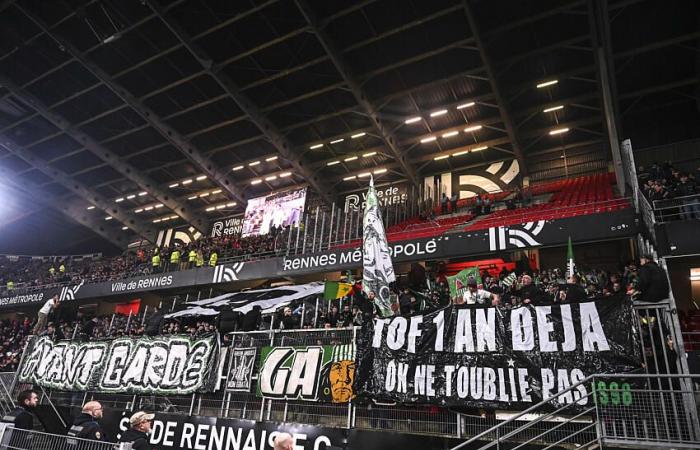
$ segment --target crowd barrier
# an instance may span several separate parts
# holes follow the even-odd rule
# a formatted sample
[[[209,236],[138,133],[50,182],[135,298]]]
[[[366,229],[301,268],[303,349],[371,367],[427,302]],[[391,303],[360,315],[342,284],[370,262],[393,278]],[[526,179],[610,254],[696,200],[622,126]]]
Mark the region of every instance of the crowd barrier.
[[[132,450],[132,443],[122,443],[118,444],[84,439],[40,432],[7,427],[2,430],[2,436],[0,439],[0,450]]]

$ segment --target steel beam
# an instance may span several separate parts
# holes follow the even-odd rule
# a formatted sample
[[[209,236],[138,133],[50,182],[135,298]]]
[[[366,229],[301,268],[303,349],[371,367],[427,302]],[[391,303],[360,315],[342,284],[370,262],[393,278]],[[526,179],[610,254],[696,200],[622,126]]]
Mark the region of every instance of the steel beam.
[[[601,91],[601,101],[604,113],[603,120],[607,135],[618,186],[625,196],[629,188],[626,182],[626,175],[622,162],[619,134],[621,131],[618,111],[620,106],[617,101],[614,72],[614,62],[609,37],[609,25],[607,5],[607,0],[588,0],[588,11],[590,31],[597,71],[596,77]],[[631,183],[637,180],[627,180]]]
[[[48,35],[63,47],[66,52],[78,61],[91,73],[142,117],[145,121],[161,134],[163,138],[185,155],[195,166],[229,194],[231,198],[245,205],[245,197],[241,191],[236,188],[234,180],[230,173],[220,170],[213,161],[191,142],[169,125],[152,110],[139,100],[107,73],[90,60],[65,38],[53,32],[41,20],[25,9],[18,5],[19,9]],[[168,195],[168,203],[161,201],[180,215],[185,209],[184,205]],[[193,223],[190,219],[183,217],[200,231],[207,231]]]
[[[137,184],[140,188],[172,210],[197,229],[203,232],[207,231],[207,223],[200,217],[196,217],[180,202],[168,192],[160,188],[154,180],[143,174],[134,166],[125,162],[115,153],[103,146],[62,117],[52,111],[35,96],[23,90],[11,80],[3,75],[0,75],[0,84],[12,92],[14,96],[36,111],[49,122],[82,145],[86,149],[94,154],[128,179]]]
[[[165,9],[157,2],[153,0],[144,0],[148,5],[200,64],[208,75],[211,76],[248,117],[250,121],[256,125],[270,142],[277,150],[282,158],[287,160],[298,173],[303,176],[306,180],[327,203],[334,203],[336,195],[334,191],[321,176],[318,172],[313,171],[309,162],[295,151],[292,143],[260,110],[231,78],[222,71],[222,67],[214,64],[210,57],[201,49],[180,25],[167,18]]]
[[[1,142],[3,147],[37,169],[44,173],[52,179],[76,195],[84,199],[88,204],[93,205],[103,211],[115,220],[130,228],[140,236],[149,241],[154,243],[158,231],[150,224],[142,221],[131,213],[118,206],[110,199],[106,198],[93,189],[63,172],[52,167],[42,158],[38,157],[4,136]],[[90,214],[83,203],[78,209],[73,208],[69,213],[77,214],[76,218],[89,222],[91,227],[100,226],[95,229],[108,229],[105,218],[95,218],[94,214]],[[7,178],[17,179],[19,184],[26,190],[31,186],[25,182],[20,182],[23,178],[15,176],[15,171],[0,166],[0,172]],[[54,204],[57,209],[62,209],[66,201],[59,201]],[[33,191],[39,192],[34,187]],[[46,194],[41,190],[41,195]]]
[[[527,164],[521,147],[517,137],[517,132],[514,123],[510,114],[507,102],[500,89],[496,76],[492,60],[488,54],[474,15],[470,6],[468,0],[463,0],[463,5],[471,31],[477,46],[493,92],[497,102],[498,108],[516,157],[520,165],[522,176],[528,176]]]
[[[410,165],[405,154],[398,144],[398,140],[394,133],[380,116],[378,109],[373,105],[360,83],[352,73],[340,50],[322,26],[315,13],[305,0],[297,0],[296,3],[328,55],[356,99],[362,110],[370,119],[378,135],[384,142],[393,158],[398,162],[403,172],[412,184],[420,187],[420,179],[414,167]]]

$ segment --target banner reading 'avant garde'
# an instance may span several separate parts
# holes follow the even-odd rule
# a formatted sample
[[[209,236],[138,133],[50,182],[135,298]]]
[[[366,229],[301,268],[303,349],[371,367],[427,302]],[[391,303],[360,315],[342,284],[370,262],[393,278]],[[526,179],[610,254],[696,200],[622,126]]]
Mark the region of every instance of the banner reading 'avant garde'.
[[[610,373],[627,373],[641,368],[641,354],[631,301],[626,299],[622,301],[604,301],[544,306],[524,306],[510,310],[498,307],[449,306],[430,314],[404,318],[380,319],[365,325],[358,336],[355,393],[386,401],[430,403],[450,406],[489,407],[504,409],[522,409],[569,387],[593,374]],[[559,398],[559,402],[585,404],[589,399],[586,384]]]
[[[36,337],[31,342],[19,371],[19,381],[36,383],[44,387],[69,391],[88,391],[118,393],[137,393],[167,395],[172,394],[186,394],[210,390],[219,353],[218,344],[215,334],[201,337],[175,336],[125,338],[86,342],[59,341],[54,343],[49,337]]]

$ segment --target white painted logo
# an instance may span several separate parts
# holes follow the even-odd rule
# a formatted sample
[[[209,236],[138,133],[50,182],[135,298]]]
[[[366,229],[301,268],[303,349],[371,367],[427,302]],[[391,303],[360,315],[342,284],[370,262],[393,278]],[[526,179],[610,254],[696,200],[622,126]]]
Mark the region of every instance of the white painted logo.
[[[518,226],[511,226],[507,227],[503,226],[489,228],[489,241],[490,251],[504,250],[510,247],[524,248],[530,246],[536,246],[543,245],[534,238],[539,235],[545,224],[544,219],[536,222],[529,222],[523,225],[521,229],[515,228]]]
[[[245,262],[239,262],[228,265],[219,265],[215,267],[213,279],[213,283],[229,282],[238,280],[238,275],[242,270],[244,266]]]

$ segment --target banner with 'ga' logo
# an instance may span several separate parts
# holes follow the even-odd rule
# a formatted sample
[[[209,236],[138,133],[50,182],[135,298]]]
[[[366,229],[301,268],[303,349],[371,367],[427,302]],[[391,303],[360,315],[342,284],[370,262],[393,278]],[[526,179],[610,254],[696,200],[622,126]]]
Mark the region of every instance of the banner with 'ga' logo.
[[[335,403],[346,403],[355,397],[354,385],[355,373],[355,344],[326,345],[295,347],[263,347],[261,352],[257,391],[258,396],[279,399],[294,399],[310,401],[323,401]]]

